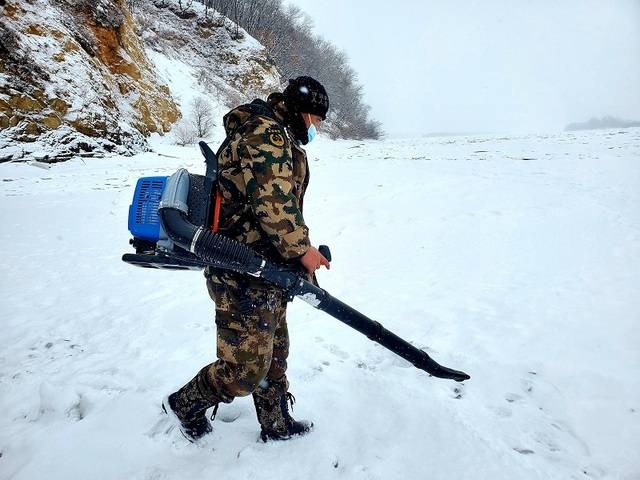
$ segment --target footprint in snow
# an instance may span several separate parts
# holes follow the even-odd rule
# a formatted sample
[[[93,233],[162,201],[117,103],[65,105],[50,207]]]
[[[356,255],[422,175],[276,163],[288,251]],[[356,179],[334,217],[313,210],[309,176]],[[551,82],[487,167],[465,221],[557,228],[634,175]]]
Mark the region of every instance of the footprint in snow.
[[[452,390],[453,396],[454,399],[458,400],[463,398],[465,393],[464,388],[464,384],[459,384],[455,386],[454,386]]]
[[[231,405],[226,408],[221,409],[216,415],[215,420],[219,420],[225,423],[231,423],[235,421],[242,416],[242,411],[236,406]]]
[[[608,473],[604,469],[597,466],[591,466],[589,467],[585,467],[581,469],[581,473],[586,476],[590,478],[602,478],[607,476],[606,473]]]
[[[199,448],[215,450],[211,445],[211,439],[206,436],[195,442],[192,442],[185,437],[180,430],[164,413],[160,413],[157,421],[144,435],[153,440],[169,441],[172,448],[179,450],[186,449],[190,450],[195,447]]]
[[[364,369],[370,371],[375,371],[376,369],[376,367],[372,365],[370,365],[363,361],[360,361],[356,362],[356,367],[360,369]]]
[[[347,360],[350,356],[347,352],[343,350],[335,344],[327,345],[327,349],[334,355],[343,360]]]
[[[523,397],[520,395],[513,393],[509,393],[505,396],[505,400],[509,403],[515,403],[520,401]]]
[[[536,453],[533,450],[525,448],[517,447],[513,447],[513,450],[523,455],[528,455]]]
[[[528,379],[526,379],[522,381],[522,388],[525,394],[529,395],[529,396],[533,394],[534,390],[534,385],[532,381]]]
[[[175,430],[176,426],[169,419],[166,414],[162,413],[156,422],[145,434],[147,436],[152,439],[154,439],[159,436],[165,436],[171,434]]]
[[[134,480],[138,478],[145,480],[161,480],[169,478],[166,474],[161,471],[154,468],[149,471],[143,473],[141,477],[132,477],[132,480]]]
[[[562,451],[561,447],[559,445],[556,440],[552,435],[547,432],[538,432],[534,438],[537,443],[541,445],[551,453],[554,453]]]
[[[510,408],[506,407],[496,407],[490,406],[489,409],[493,411],[497,418],[508,418],[512,416],[512,411]]]
[[[404,368],[406,369],[413,368],[412,364],[398,356],[394,356],[391,360],[391,365],[394,367]],[[382,360],[383,359],[379,358],[375,360],[378,362],[381,362]]]

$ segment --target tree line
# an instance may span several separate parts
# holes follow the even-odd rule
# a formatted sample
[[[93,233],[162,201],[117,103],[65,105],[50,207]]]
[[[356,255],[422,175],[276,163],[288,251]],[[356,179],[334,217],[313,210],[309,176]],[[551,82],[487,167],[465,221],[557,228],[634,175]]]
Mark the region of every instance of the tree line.
[[[336,137],[356,139],[379,138],[383,135],[380,123],[370,118],[370,107],[364,102],[362,85],[358,81],[356,73],[349,64],[346,54],[320,35],[313,34],[313,21],[298,7],[290,4],[284,5],[283,0],[198,0],[207,10],[208,15],[216,12],[229,18],[259,41],[263,45],[285,79],[294,78],[301,75],[308,75],[317,79],[326,87],[330,97],[331,109],[328,118],[335,129],[333,133]]]

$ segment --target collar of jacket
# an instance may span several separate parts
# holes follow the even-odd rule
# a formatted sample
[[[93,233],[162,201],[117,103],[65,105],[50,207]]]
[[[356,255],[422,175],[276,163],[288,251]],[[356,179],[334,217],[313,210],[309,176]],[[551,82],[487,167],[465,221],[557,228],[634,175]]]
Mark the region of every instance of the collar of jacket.
[[[271,107],[278,122],[286,128],[288,135],[292,142],[292,143],[301,148],[302,145],[306,145],[308,136],[307,132],[307,128],[304,121],[300,115],[290,115],[285,105],[283,94],[273,93],[268,100],[267,105]]]

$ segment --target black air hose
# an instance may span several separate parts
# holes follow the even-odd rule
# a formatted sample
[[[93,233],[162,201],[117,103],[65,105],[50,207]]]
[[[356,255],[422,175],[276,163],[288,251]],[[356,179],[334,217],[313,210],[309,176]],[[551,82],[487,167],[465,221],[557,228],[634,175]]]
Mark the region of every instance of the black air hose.
[[[262,257],[245,245],[237,241],[219,234],[214,233],[207,229],[202,229],[196,241],[193,253],[207,263],[216,263],[227,266],[242,273],[247,273],[255,275],[259,275],[266,262]]]
[[[198,230],[198,227],[189,222],[184,213],[178,209],[170,208],[159,208],[159,214],[164,228],[169,238],[180,247],[188,251],[191,251],[191,245],[194,237]]]
[[[209,264],[243,273],[259,275],[266,262],[262,257],[247,246],[237,241],[219,234],[214,233],[204,227],[197,227],[190,222],[182,211],[172,208],[161,208],[159,212],[165,231],[170,239],[182,248],[193,253],[200,259]]]

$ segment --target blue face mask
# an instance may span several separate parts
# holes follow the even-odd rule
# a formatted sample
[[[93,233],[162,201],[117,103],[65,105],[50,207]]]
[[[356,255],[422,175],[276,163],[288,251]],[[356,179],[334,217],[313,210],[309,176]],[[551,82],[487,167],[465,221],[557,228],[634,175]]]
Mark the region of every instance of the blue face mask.
[[[308,128],[308,143],[309,143],[315,138],[317,134],[317,130],[314,124],[312,123],[311,118],[309,114],[307,114],[308,118],[308,122],[310,125]]]
[[[311,124],[308,129],[308,142],[311,142],[316,137],[317,133],[317,131],[315,125]]]

